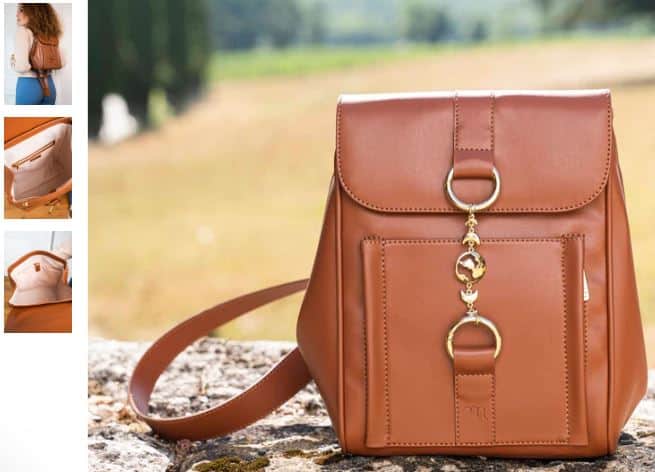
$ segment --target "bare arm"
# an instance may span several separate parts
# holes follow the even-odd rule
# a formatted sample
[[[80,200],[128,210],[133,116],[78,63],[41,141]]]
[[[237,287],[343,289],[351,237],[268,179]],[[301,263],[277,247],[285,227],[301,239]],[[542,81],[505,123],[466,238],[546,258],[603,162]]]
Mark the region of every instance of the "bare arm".
[[[31,32],[26,28],[22,27],[17,28],[15,40],[15,49],[13,67],[14,70],[19,73],[24,73],[31,70],[31,66],[29,60],[29,54],[31,46],[32,38]]]

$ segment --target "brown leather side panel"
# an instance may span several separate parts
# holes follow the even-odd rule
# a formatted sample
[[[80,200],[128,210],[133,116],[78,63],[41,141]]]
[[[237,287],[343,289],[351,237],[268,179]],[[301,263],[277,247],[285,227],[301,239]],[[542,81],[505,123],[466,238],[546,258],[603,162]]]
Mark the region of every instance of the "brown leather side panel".
[[[609,316],[609,340],[610,384],[608,439],[611,451],[614,451],[622,428],[638,403],[645,394],[647,387],[647,369],[644,340],[641,321],[628,222],[619,166],[617,160],[608,185],[608,241],[610,281]]]
[[[304,360],[324,400],[335,431],[340,431],[340,421],[338,395],[338,343],[337,339],[338,321],[337,305],[338,301],[337,288],[337,257],[336,192],[333,178],[330,188],[322,230],[309,284],[305,293],[297,325],[297,337],[298,345]]]

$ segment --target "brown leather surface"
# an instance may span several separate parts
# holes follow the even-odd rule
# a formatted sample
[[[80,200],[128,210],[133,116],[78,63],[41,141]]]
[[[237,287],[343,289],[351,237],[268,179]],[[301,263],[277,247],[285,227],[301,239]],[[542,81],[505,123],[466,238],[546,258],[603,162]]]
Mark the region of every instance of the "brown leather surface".
[[[62,62],[58,45],[59,41],[57,37],[44,37],[35,35],[32,44],[29,55],[29,59],[32,70],[36,72],[44,96],[50,96],[51,91],[47,80],[49,75],[52,70],[57,70],[62,68]]]
[[[139,417],[145,421],[162,436],[171,439],[205,439],[230,433],[244,427],[269,413],[289,399],[312,379],[298,350],[294,349],[282,358],[269,372],[250,388],[220,405],[196,414],[175,418],[156,418],[148,414],[148,403],[156,381],[167,366],[192,342],[231,320],[260,306],[305,289],[307,283],[306,279],[268,288],[227,301],[194,316],[172,329],[153,344],[145,353],[135,368],[129,384],[129,402]]]
[[[494,444],[496,440],[496,417],[495,398],[496,384],[494,348],[471,348],[465,349],[455,348],[453,363],[455,407],[455,443],[461,445]]]
[[[7,117],[5,120],[5,150],[43,131],[52,126],[63,123],[72,125],[72,119],[68,117],[61,117],[57,118],[47,117],[32,118],[18,117]],[[19,200],[14,200],[11,195],[11,191],[15,177],[13,173],[5,163],[4,168],[4,185],[6,197],[10,203],[25,211],[29,211],[37,207],[43,206],[63,197],[72,190],[72,177],[52,191],[40,196],[36,196]]]
[[[581,272],[582,237],[571,235],[560,238],[487,238],[483,244],[489,270],[480,286],[484,293],[477,307],[483,316],[492,316],[502,333],[504,347],[495,370],[500,378],[495,387],[498,392],[496,440],[485,444],[535,443],[569,443],[571,435],[586,429],[585,399],[574,394],[584,390],[582,343],[582,279],[565,275]],[[450,325],[462,316],[465,308],[458,297],[458,282],[452,275],[452,265],[442,261],[454,261],[462,250],[459,239],[368,239],[363,245],[367,334],[368,420],[367,433],[375,433],[376,423],[384,423],[383,446],[453,446],[457,444],[456,396],[453,387],[453,364],[444,347]],[[456,345],[494,345],[485,329],[468,328],[457,335]],[[560,343],[543,343],[543,338],[560,339]],[[529,305],[530,314],[516,318]],[[539,399],[539,408],[532,408],[535,397]],[[424,408],[433,401],[439,408]],[[511,296],[507,294],[507,286],[513,287]],[[540,346],[538,359],[533,348]],[[516,410],[524,411],[517,420]],[[539,266],[538,274],[533,273],[534,266]],[[546,391],[543,384],[553,385]]]
[[[5,333],[68,333],[72,332],[72,302],[64,302],[53,304],[25,307],[13,307],[9,313],[5,325]]]
[[[56,120],[61,120],[61,118],[51,117],[5,117],[4,122],[4,138],[5,148],[16,143],[17,139],[25,139],[37,131],[36,129],[43,125]]]
[[[455,179],[464,178],[482,178],[491,179],[494,165],[494,118],[495,96],[491,93],[486,96],[470,95],[459,93],[454,96],[454,115],[453,156],[453,167]]]
[[[600,90],[590,92],[524,93],[496,92],[493,107],[493,137],[494,163],[503,178],[503,189],[497,202],[487,211],[507,213],[544,213],[569,211],[586,205],[601,193],[607,181],[611,156],[611,110],[609,92]],[[397,213],[447,213],[460,212],[450,202],[443,189],[444,178],[453,164],[454,118],[454,93],[419,95],[341,96],[337,113],[337,148],[336,171],[345,192],[360,205],[373,210]],[[457,181],[455,188],[464,201],[482,201],[489,193],[490,181],[478,179],[474,181]],[[483,132],[475,128],[470,134]]]
[[[457,105],[454,93],[344,96],[338,104],[335,169],[318,250],[300,314],[297,333],[301,356],[275,374],[288,397],[308,379],[302,360],[320,388],[343,451],[362,455],[436,454],[514,457],[593,457],[614,451],[620,430],[646,389],[646,363],[624,198],[614,139],[609,91],[460,93]],[[200,318],[208,318],[200,326],[176,328],[157,342],[137,367],[132,383],[133,404],[154,428],[168,437],[201,438],[242,427],[283,401],[282,395],[268,401],[275,382],[265,384],[258,395],[250,389],[242,406],[225,405],[225,420],[211,412],[193,420],[154,420],[143,415],[156,377],[184,346],[223,320],[220,305]],[[448,329],[465,313],[452,265],[462,250],[465,214],[451,204],[444,190],[445,177],[453,165],[460,167],[454,190],[465,201],[478,202],[488,195],[492,184],[486,176],[492,162],[501,175],[502,189],[498,201],[477,217],[488,270],[479,287],[478,310],[495,323],[504,341],[498,359],[489,358],[493,341],[487,331],[468,324],[456,335],[454,363],[445,350]],[[586,275],[590,297],[583,299],[583,280]],[[230,312],[230,318],[248,310],[248,306]],[[293,384],[292,371],[303,371]]]
[[[56,37],[47,37],[36,35],[35,34],[30,51],[29,58],[32,69],[36,71],[51,71],[63,68],[59,49],[59,39]]]

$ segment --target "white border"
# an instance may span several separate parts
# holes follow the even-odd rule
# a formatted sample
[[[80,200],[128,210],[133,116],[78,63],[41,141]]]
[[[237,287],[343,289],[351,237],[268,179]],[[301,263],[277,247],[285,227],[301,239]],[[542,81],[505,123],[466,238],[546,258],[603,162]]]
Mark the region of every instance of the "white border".
[[[4,318],[0,319],[0,430],[0,471],[87,471],[87,412],[88,254],[88,228],[87,63],[88,35],[87,18],[88,0],[52,1],[52,3],[72,3],[73,47],[71,53],[73,72],[72,105],[28,106],[2,105],[2,120],[6,116],[73,116],[73,217],[68,220],[2,220],[2,237],[0,243],[0,254],[4,254],[4,231],[72,231],[74,262],[73,285],[73,334],[4,334],[2,325]],[[4,36],[0,34],[0,50],[4,60],[8,60],[4,48]],[[0,24],[4,24],[4,4],[18,2],[3,0],[0,15]],[[4,70],[0,67],[0,82],[4,84]],[[4,139],[4,127],[0,125],[0,134]]]

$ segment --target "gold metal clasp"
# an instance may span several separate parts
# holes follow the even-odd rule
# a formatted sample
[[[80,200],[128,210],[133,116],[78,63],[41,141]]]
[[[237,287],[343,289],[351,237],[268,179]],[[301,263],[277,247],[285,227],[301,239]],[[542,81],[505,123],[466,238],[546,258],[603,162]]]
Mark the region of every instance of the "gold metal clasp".
[[[490,196],[485,200],[479,203],[468,203],[461,200],[455,195],[452,185],[454,178],[454,168],[451,167],[446,180],[446,188],[447,194],[453,204],[461,210],[471,213],[477,212],[485,209],[491,206],[497,199],[500,193],[501,185],[500,175],[495,167],[492,168],[492,172],[494,183],[494,188]]]
[[[486,318],[481,316],[476,312],[469,312],[453,325],[449,331],[446,342],[446,349],[451,359],[454,359],[454,350],[453,345],[455,334],[459,328],[467,324],[473,323],[477,326],[481,325],[489,329],[494,336],[495,340],[495,344],[494,359],[498,357],[502,348],[502,338],[499,331],[493,322]]]

